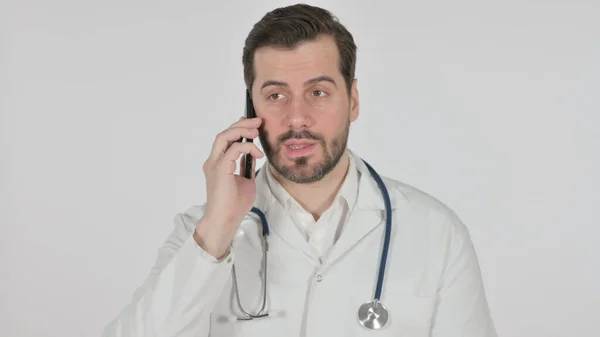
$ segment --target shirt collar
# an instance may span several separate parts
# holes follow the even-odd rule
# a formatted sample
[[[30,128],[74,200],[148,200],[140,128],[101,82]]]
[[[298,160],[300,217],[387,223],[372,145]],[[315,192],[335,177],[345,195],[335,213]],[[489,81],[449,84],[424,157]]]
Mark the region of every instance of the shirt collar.
[[[385,208],[380,189],[375,181],[371,176],[367,167],[360,157],[350,149],[346,149],[350,154],[350,161],[349,172],[338,194],[348,202],[349,209],[356,207],[363,209],[382,210]],[[256,177],[257,194],[255,206],[267,213],[273,202],[281,202],[275,199],[275,195],[283,201],[282,204],[285,208],[286,203],[291,197],[272,175],[267,165],[263,165]],[[403,204],[408,202],[408,197],[404,193],[403,185],[395,181],[382,176],[382,178],[387,186],[391,200],[392,209],[395,209],[398,205]],[[357,185],[352,188],[353,184]]]

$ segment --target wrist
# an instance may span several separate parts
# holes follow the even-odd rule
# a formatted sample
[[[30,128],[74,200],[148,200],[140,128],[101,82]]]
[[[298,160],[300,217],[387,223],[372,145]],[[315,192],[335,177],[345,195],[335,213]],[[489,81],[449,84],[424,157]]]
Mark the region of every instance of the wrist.
[[[229,252],[231,241],[223,231],[223,229],[227,227],[209,221],[203,218],[198,223],[193,235],[193,237],[196,242],[201,248],[214,257],[219,260],[225,257]]]

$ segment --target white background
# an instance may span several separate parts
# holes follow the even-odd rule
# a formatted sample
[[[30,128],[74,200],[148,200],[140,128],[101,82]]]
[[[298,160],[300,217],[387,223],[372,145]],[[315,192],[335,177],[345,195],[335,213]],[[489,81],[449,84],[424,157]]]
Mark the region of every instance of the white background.
[[[122,309],[150,271],[158,248],[171,230],[174,215],[206,200],[202,164],[208,154],[215,134],[243,115],[244,102],[241,55],[244,40],[255,21],[284,1],[16,1],[0,2],[1,183],[0,188],[0,336],[99,336],[104,326]],[[362,113],[351,129],[350,146],[381,173],[423,189],[453,208],[469,228],[479,256],[490,304],[500,336],[515,337],[597,336],[600,299],[599,197],[600,137],[596,131],[600,122],[600,1],[352,1],[312,1],[333,11],[354,35],[359,48],[357,73]]]

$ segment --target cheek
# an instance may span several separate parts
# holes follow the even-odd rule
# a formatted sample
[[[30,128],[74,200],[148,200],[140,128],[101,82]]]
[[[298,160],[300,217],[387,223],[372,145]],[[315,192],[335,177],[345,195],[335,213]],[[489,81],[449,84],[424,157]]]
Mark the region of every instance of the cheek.
[[[286,131],[281,128],[280,123],[271,119],[262,118],[262,122],[260,128],[259,126],[259,131],[263,137],[266,135],[266,140],[272,142],[281,134]]]
[[[331,137],[335,136],[340,133],[349,121],[347,114],[331,114],[333,115],[324,116],[319,122],[320,127],[323,133],[327,134],[330,138]]]

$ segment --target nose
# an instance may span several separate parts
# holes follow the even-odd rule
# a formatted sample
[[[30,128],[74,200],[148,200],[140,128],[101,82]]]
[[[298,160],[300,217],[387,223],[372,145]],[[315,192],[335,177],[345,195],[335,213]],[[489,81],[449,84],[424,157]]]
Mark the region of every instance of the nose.
[[[302,98],[297,98],[290,101],[287,108],[286,117],[286,122],[288,127],[292,129],[300,129],[307,128],[312,126],[314,122],[313,117],[311,113],[311,105]]]

